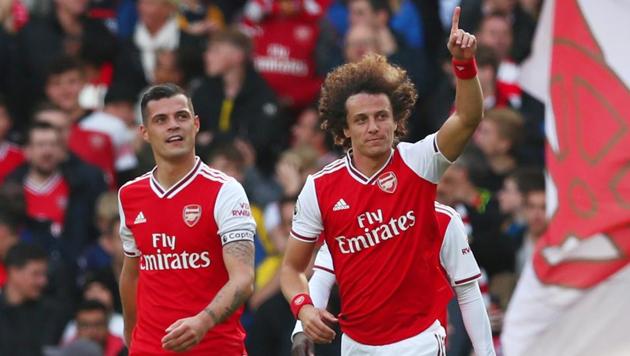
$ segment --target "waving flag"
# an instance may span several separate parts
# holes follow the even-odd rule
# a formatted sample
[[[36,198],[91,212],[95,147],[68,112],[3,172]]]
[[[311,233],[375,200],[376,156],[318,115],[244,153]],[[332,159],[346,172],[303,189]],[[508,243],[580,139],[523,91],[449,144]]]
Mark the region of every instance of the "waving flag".
[[[630,47],[627,42],[630,1],[546,0],[534,43],[533,56],[523,65],[521,85],[529,92],[545,103],[547,186],[547,208],[550,218],[548,232],[538,241],[533,260],[526,268],[517,287],[507,313],[502,338],[506,355],[630,355],[630,337],[626,337],[630,322],[630,68]]]

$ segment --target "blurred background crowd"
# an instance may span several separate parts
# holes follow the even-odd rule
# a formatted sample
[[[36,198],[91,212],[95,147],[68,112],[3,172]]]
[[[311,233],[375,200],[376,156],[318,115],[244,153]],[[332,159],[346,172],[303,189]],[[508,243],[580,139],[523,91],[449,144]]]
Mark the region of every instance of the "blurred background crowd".
[[[229,174],[244,184],[258,225],[256,244],[256,290],[248,303],[243,321],[248,333],[247,344],[249,355],[289,355],[294,320],[279,288],[278,269],[289,233],[296,196],[307,176],[343,154],[319,126],[317,96],[325,74],[337,65],[358,60],[366,53],[379,53],[407,70],[420,97],[409,124],[408,141],[416,141],[438,129],[453,109],[455,89],[446,42],[454,6],[462,6],[460,27],[478,37],[477,63],[484,96],[485,117],[466,152],[445,174],[438,187],[438,200],[455,208],[465,220],[474,254],[485,274],[482,285],[495,336],[501,333],[503,314],[522,268],[547,225],[545,210],[543,105],[520,89],[517,80],[520,64],[529,54],[542,0],[0,0],[0,311],[0,355],[85,354],[123,355],[122,320],[117,285],[122,263],[116,188],[153,167],[152,153],[139,134],[138,95],[149,85],[173,81],[188,91],[201,122],[197,153],[206,163]],[[471,348],[456,307],[449,308],[449,355],[470,355]],[[317,350],[322,356],[339,354],[337,342]],[[94,341],[102,350],[78,342],[82,337]],[[334,295],[330,309],[339,307]]]

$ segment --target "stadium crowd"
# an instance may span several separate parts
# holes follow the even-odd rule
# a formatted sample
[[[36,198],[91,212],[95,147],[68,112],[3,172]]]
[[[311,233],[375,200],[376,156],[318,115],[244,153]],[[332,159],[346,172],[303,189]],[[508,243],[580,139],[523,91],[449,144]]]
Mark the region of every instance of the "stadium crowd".
[[[118,286],[123,257],[119,234],[118,187],[155,166],[150,149],[140,134],[139,96],[148,85],[172,82],[188,91],[201,124],[196,151],[205,163],[237,179],[244,186],[257,224],[255,292],[249,300],[242,320],[247,332],[246,346],[250,355],[290,355],[294,318],[281,292],[278,271],[289,235],[296,198],[308,176],[343,154],[321,128],[316,104],[324,75],[342,63],[359,61],[366,53],[379,53],[408,71],[419,93],[406,141],[416,141],[437,130],[453,110],[455,83],[446,42],[454,6],[462,6],[460,27],[478,37],[477,65],[484,96],[485,116],[464,154],[449,168],[438,185],[437,201],[455,208],[464,221],[475,257],[484,273],[482,286],[498,353],[503,314],[524,262],[531,256],[534,242],[546,231],[543,132],[544,107],[518,86],[519,64],[528,56],[541,4],[538,0],[0,0],[0,333],[0,355],[126,354]],[[448,355],[471,355],[471,347],[454,300],[449,307]],[[339,355],[338,337],[335,343],[318,346],[318,355]],[[336,312],[340,303],[333,292],[329,310]]]

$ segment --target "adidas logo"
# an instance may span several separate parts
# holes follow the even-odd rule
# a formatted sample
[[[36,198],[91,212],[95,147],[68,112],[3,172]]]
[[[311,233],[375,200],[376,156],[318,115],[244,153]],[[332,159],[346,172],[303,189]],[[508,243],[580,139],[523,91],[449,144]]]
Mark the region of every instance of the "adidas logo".
[[[333,210],[334,211],[336,211],[348,209],[351,207],[343,200],[345,199],[341,199],[334,205]]]
[[[141,211],[136,217],[134,221],[134,224],[137,224],[146,223],[146,218],[144,216],[143,212]]]

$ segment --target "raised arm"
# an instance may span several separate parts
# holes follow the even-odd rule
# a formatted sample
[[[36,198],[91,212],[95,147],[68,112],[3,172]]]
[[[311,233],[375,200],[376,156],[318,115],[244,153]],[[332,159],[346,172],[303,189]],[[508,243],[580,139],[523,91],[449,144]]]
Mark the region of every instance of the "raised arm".
[[[437,133],[437,143],[440,150],[445,157],[451,161],[458,158],[483,117],[483,98],[480,84],[476,72],[476,66],[474,59],[477,48],[477,41],[475,36],[462,30],[458,26],[461,9],[456,7],[453,15],[451,30],[447,46],[453,58],[453,69],[457,78],[456,88],[455,111],[446,121]]]

